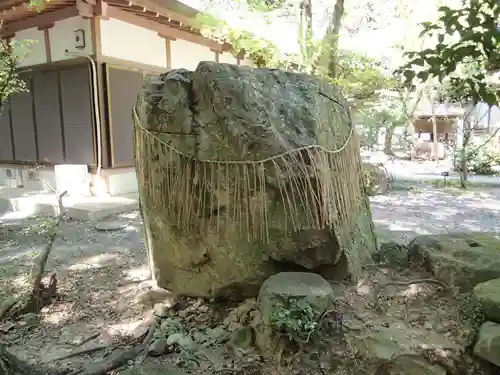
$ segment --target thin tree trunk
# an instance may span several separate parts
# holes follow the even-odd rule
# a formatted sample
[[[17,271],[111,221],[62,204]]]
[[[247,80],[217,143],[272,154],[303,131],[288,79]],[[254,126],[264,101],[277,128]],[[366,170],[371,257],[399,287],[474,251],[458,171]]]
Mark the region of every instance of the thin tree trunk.
[[[335,78],[337,74],[338,48],[339,35],[340,31],[342,18],[344,14],[344,0],[336,0],[333,14],[327,27],[326,33],[323,42],[321,54],[319,60],[319,65],[322,71],[331,78]]]
[[[436,118],[435,107],[434,99],[429,93],[428,97],[431,105],[432,114],[431,118],[433,129],[433,149],[434,159],[437,165],[439,164],[438,149],[438,143],[437,126],[437,122]]]
[[[384,140],[384,153],[393,157],[394,153],[392,149],[392,142],[394,130],[394,128],[392,125],[386,127],[385,135]]]

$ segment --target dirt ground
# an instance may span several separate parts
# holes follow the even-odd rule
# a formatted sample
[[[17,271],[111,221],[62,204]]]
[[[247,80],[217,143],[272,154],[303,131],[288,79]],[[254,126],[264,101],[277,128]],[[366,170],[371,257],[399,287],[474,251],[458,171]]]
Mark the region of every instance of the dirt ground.
[[[65,222],[47,263],[46,272],[57,272],[59,297],[52,305],[43,309],[40,317],[26,316],[17,323],[4,322],[0,328],[13,353],[30,361],[75,366],[108,357],[116,346],[132,344],[144,331],[148,308],[137,300],[140,283],[150,278],[142,234],[142,224],[138,211],[111,218],[128,224],[124,229],[104,232],[97,230],[93,224],[86,222]],[[451,294],[445,294],[435,285],[393,285],[381,290],[380,304],[384,306],[385,313],[376,312],[373,296],[373,287],[389,280],[406,281],[430,276],[408,270],[398,271],[386,268],[374,268],[366,271],[365,277],[354,285],[345,286],[338,283],[332,284],[338,294],[346,329],[356,329],[356,325],[393,325],[396,320],[403,327],[415,326],[423,330],[433,331],[458,340],[460,329],[457,322],[457,302]],[[447,212],[455,212],[456,194],[414,190],[406,204],[399,204],[402,192],[393,192],[385,196],[374,198],[372,203],[377,230],[384,240],[391,239],[406,241],[407,232],[416,234],[413,219],[403,214],[415,211],[426,219],[426,230],[438,233],[443,230],[441,222],[450,219],[425,208],[436,203],[451,202]],[[43,239],[36,232],[38,218],[0,222],[0,281],[2,285],[1,295],[21,295],[29,286],[29,273],[43,244]],[[200,328],[212,330],[222,325],[231,306],[217,306],[206,301],[189,299],[181,301],[168,317],[179,319],[192,333]],[[196,365],[200,370],[218,365],[221,373],[226,369],[241,366],[242,357],[229,353],[226,346],[222,346],[223,356],[213,346]],[[460,216],[467,216],[462,229],[470,229],[473,215],[484,214],[485,195],[477,195],[457,199],[462,201]],[[107,348],[59,362],[54,361],[76,349],[95,348],[100,346]],[[391,220],[405,226],[404,236],[396,230],[389,231],[388,224]],[[244,355],[246,364],[261,360],[256,352]],[[179,362],[179,352],[154,361]],[[433,215],[441,219],[433,229],[429,225],[429,217],[424,215]],[[224,359],[225,363],[216,365],[209,357]],[[494,225],[482,228],[489,231],[499,225],[497,219]],[[459,224],[449,224],[455,229],[461,229]],[[488,192],[488,200],[496,197]],[[471,207],[471,212],[467,215],[466,208]]]

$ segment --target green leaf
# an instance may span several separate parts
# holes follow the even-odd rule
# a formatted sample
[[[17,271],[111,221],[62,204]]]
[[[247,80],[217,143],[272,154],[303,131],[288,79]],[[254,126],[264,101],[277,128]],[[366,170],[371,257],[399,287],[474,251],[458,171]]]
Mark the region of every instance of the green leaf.
[[[420,72],[416,75],[418,79],[419,78],[422,82],[428,81],[427,80],[429,77],[430,73],[427,71],[422,71]]]
[[[426,61],[422,58],[418,58],[413,60],[410,62],[410,65],[413,65],[424,66],[425,62]]]
[[[412,70],[405,70],[403,73],[404,76],[407,83],[411,82],[414,78],[415,76],[415,72]]]

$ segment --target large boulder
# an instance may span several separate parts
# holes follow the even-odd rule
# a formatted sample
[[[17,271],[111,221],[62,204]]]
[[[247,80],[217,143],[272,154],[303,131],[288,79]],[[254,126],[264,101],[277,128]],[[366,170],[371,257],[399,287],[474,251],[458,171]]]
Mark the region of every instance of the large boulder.
[[[408,258],[411,265],[421,266],[432,273],[435,277],[449,285],[458,287],[462,291],[467,292],[472,290],[477,284],[500,277],[500,240],[495,233],[476,232],[468,233],[454,233],[419,236],[410,242]]]
[[[207,62],[201,62],[195,71],[177,70],[147,79],[134,111],[136,164],[143,210],[148,251],[154,261],[157,284],[178,294],[205,297],[242,298],[256,295],[262,282],[268,277],[281,271],[327,272],[340,261],[345,253],[352,276],[359,276],[362,264],[369,262],[376,243],[368,200],[364,192],[357,138],[352,126],[348,105],[338,88],[309,75]]]

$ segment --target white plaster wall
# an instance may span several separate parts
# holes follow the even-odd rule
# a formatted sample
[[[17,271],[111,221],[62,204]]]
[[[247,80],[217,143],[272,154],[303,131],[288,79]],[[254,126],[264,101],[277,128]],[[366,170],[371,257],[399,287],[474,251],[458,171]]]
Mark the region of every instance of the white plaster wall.
[[[224,52],[224,53],[219,54],[219,62],[222,63],[232,64],[236,65],[237,64],[237,60],[232,54],[228,52]]]
[[[215,53],[207,47],[179,39],[171,42],[171,67],[174,69],[182,68],[190,70],[195,70],[200,61],[215,61]]]
[[[17,56],[23,57],[19,64],[20,67],[46,63],[46,53],[44,31],[36,28],[29,28],[31,29],[22,30],[16,33],[12,41],[13,53]]]
[[[76,52],[91,55],[93,52],[91,21],[78,16],[56,22],[53,28],[49,29],[49,37],[51,49],[51,55],[52,61],[57,61],[76,58],[73,56],[66,55],[65,51],[66,49],[72,52]],[[74,31],[80,29],[84,30],[85,42],[85,48],[81,49],[79,48],[75,48],[75,42]]]
[[[159,36],[158,33],[114,18],[106,20],[101,20],[101,42],[102,54],[106,56],[139,63],[160,67],[167,67],[166,43],[165,39]]]

